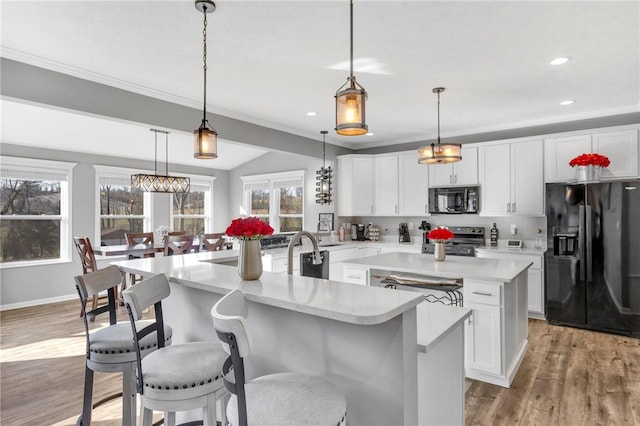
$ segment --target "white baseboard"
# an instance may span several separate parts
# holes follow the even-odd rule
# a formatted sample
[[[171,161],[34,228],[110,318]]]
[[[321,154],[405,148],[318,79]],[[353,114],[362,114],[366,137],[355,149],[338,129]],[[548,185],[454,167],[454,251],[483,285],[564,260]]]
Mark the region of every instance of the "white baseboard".
[[[72,300],[78,300],[78,294],[70,294],[67,295],[49,298],[33,300],[4,305],[0,305],[0,311],[10,310],[15,309],[34,306],[43,305],[60,302]]]

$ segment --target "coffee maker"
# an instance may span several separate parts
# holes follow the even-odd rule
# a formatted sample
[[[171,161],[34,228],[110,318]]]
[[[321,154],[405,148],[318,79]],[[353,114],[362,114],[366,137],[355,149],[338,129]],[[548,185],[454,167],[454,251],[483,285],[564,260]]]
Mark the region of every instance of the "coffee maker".
[[[431,229],[431,224],[426,221],[422,221],[420,226],[419,227],[420,230],[423,231],[423,244],[425,243],[429,243],[428,234],[429,233]]]
[[[365,239],[365,225],[363,224],[353,224],[352,227],[352,240],[355,241],[364,241]]]

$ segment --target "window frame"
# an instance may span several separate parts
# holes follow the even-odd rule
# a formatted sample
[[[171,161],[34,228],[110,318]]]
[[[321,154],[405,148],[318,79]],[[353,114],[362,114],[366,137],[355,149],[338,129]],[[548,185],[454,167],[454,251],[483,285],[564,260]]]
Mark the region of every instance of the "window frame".
[[[215,232],[213,228],[214,204],[214,185],[216,178],[215,176],[191,175],[186,175],[181,173],[181,176],[189,177],[191,181],[191,186],[206,186],[210,189],[205,192],[204,207],[206,212],[202,215],[175,215],[173,211],[173,203],[174,197],[172,193],[169,198],[169,226],[172,230],[175,218],[196,219],[204,219],[204,233],[210,233]]]
[[[46,175],[65,175],[64,180],[60,180],[60,215],[22,215],[0,216],[0,220],[60,220],[60,257],[53,259],[26,260],[11,262],[0,262],[0,269],[42,265],[66,263],[72,261],[72,250],[71,237],[73,180],[73,169],[78,163],[7,156],[0,156],[0,164],[3,170],[1,177],[11,179],[10,173],[17,171],[16,177],[22,172],[26,175],[34,175],[34,180],[22,177],[16,179],[23,180],[46,181],[47,178],[36,179],[38,173]],[[53,178],[48,181],[58,180]]]
[[[305,229],[305,205],[304,201],[305,185],[305,170],[293,170],[295,171],[280,172],[256,175],[240,176],[243,183],[243,204],[244,210],[248,216],[263,217],[268,217],[270,226],[274,229],[274,233],[281,233],[280,226],[280,218],[283,217],[287,218],[291,217],[295,218],[300,217],[302,220],[301,230]],[[299,185],[302,189],[302,212],[299,214],[280,214],[280,182],[299,180]],[[263,184],[269,191],[269,215],[255,215],[251,213],[251,206],[250,187]]]
[[[143,215],[102,215],[100,209],[100,181],[102,177],[121,179],[124,178],[130,182],[131,175],[141,173],[153,173],[152,171],[144,170],[137,170],[128,168],[100,165],[93,165],[95,172],[95,182],[94,186],[95,194],[95,229],[94,233],[93,244],[97,245],[101,245],[101,218],[106,217],[114,219],[128,219],[130,218],[143,219],[143,232],[153,232],[153,202],[150,192],[143,192]]]

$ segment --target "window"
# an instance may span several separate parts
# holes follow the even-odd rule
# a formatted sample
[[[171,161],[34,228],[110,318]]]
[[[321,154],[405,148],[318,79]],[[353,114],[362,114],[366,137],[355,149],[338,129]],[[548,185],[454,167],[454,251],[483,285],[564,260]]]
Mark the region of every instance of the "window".
[[[131,232],[146,232],[151,231],[150,210],[151,199],[150,194],[131,188],[131,175],[137,171],[115,167],[101,166],[94,166],[96,170],[98,221],[99,245],[117,245],[126,244],[125,234]]]
[[[171,209],[171,221],[173,230],[184,230],[188,234],[199,235],[206,232],[214,232],[212,223],[213,199],[213,178],[210,177],[206,178],[194,176],[190,176],[191,180],[191,188],[189,193],[175,193],[171,195],[172,208]]]
[[[245,207],[248,215],[259,217],[273,227],[276,233],[296,232],[303,229],[304,209],[304,171],[286,172],[242,177],[245,203]]]
[[[36,262],[69,261],[71,257],[70,215],[72,170],[75,164],[71,163],[10,157],[0,157],[1,167],[0,176],[0,263],[4,265],[19,265]]]

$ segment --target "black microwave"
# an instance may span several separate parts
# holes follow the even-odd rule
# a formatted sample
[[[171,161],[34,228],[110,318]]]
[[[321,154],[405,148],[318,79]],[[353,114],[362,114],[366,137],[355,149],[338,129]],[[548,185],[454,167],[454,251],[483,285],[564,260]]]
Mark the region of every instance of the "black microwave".
[[[429,212],[433,214],[474,214],[478,213],[479,207],[479,187],[476,186],[472,187],[463,187],[429,188]]]

